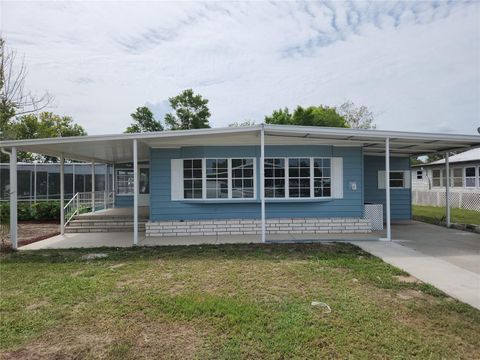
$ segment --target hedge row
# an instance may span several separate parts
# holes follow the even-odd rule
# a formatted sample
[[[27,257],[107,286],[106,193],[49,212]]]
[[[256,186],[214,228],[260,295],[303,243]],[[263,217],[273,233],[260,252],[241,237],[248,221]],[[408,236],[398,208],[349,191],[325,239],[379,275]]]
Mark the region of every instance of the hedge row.
[[[38,202],[33,204],[21,202],[18,203],[18,210],[17,212],[19,221],[44,220],[60,220],[60,203],[57,201],[50,201],[48,202]],[[10,207],[9,203],[5,202],[0,203],[0,219],[3,224],[9,221]]]

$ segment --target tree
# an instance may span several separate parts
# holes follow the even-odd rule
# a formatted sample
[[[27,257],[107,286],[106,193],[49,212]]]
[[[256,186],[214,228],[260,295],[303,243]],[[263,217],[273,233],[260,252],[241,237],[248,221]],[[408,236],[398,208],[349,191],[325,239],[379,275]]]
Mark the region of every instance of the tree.
[[[200,94],[195,94],[191,88],[183,91],[177,96],[169,98],[170,105],[174,111],[174,113],[170,113],[165,116],[165,122],[170,130],[184,130],[191,129],[210,128],[209,119],[211,115],[207,106],[208,100],[203,98]]]
[[[411,165],[417,165],[424,164],[424,162],[418,157],[416,158],[411,158]]]
[[[336,108],[337,112],[344,118],[346,122],[351,128],[368,129],[375,129],[376,125],[373,123],[374,119],[374,115],[367,107],[363,105],[358,107],[351,101],[347,101],[343,103],[343,104]]]
[[[252,126],[256,125],[256,122],[253,120],[246,120],[239,122],[235,122],[228,125],[228,127],[243,127]]]
[[[11,128],[14,135],[14,139],[28,139],[77,136],[87,135],[87,134],[83,127],[73,122],[72,118],[68,116],[62,116],[54,114],[51,112],[42,112],[39,114],[30,114],[19,117],[11,123]],[[24,152],[18,152],[18,161],[31,161],[36,160],[48,162],[55,162],[58,160],[52,157],[36,155]]]
[[[265,119],[265,123],[270,124],[271,124],[292,125],[292,115],[287,107],[286,107],[283,109],[274,110],[271,116],[266,116]]]
[[[272,116],[265,116],[265,122],[269,124],[286,124],[291,125],[312,126],[335,127],[348,127],[348,125],[343,117],[339,115],[334,107],[320,106],[312,106],[305,108],[298,106],[291,115],[288,108],[281,109],[273,111]]]
[[[10,127],[11,121],[15,116],[19,116],[37,112],[45,108],[53,101],[53,97],[47,92],[40,96],[33,95],[30,91],[26,90],[25,83],[27,71],[24,59],[17,59],[17,55],[15,51],[7,50],[5,46],[5,40],[0,37],[0,133],[0,139],[11,139],[14,135]]]
[[[141,107],[137,107],[136,112],[129,115],[133,118],[133,123],[126,129],[125,133],[131,133],[150,132],[163,131],[163,127],[160,121],[156,120],[151,110],[148,107],[145,106]]]

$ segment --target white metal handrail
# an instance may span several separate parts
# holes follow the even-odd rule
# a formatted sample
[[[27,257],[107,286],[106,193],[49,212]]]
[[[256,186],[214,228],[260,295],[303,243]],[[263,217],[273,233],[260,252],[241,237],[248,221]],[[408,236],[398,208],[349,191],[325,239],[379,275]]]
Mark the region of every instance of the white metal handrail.
[[[65,216],[65,226],[71,221],[74,216],[83,213],[93,212],[104,209],[112,208],[114,199],[113,192],[95,191],[97,192],[77,192],[67,203],[64,207],[63,211]],[[92,200],[93,195],[94,204]]]

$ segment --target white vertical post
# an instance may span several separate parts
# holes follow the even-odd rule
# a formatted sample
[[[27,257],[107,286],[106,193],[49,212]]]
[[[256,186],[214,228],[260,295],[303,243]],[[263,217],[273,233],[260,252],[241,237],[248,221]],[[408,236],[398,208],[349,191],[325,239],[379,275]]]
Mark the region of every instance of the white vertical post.
[[[137,141],[135,138],[133,141],[133,150],[134,184],[134,235],[133,233],[134,238],[133,243],[134,245],[138,245],[138,192],[139,188],[138,183],[138,156]]]
[[[95,162],[96,161],[92,160],[91,165],[91,189],[92,193],[91,200],[92,212],[95,212]]]
[[[450,177],[449,158],[449,154],[447,151],[445,154],[446,178],[446,196],[445,200],[446,212],[446,227],[450,227],[451,223],[450,214]]]
[[[73,163],[72,166],[72,198],[76,193],[76,183],[75,176],[76,178],[75,173],[75,163]]]
[[[387,232],[386,236],[386,240],[391,241],[391,214],[390,191],[390,139],[386,137],[385,148],[385,180],[386,202],[386,228]]]
[[[265,153],[264,149],[265,145],[264,136],[264,125],[262,122],[260,132],[261,145],[260,166],[260,188],[261,210],[261,239],[262,243],[266,243],[266,229],[265,208],[265,202],[264,179],[264,167]]]
[[[10,157],[10,171],[9,175],[10,181],[10,238],[13,249],[17,249],[17,194],[17,152],[16,147],[12,147]]]
[[[108,164],[105,164],[104,184],[104,209],[107,209],[107,205],[108,201],[107,197],[108,195]]]
[[[115,208],[116,197],[115,180],[115,164],[112,164],[112,199],[113,202],[112,207]]]
[[[65,220],[64,205],[65,207],[64,200],[65,181],[64,166],[64,155],[62,154],[60,158],[60,231],[61,235],[64,235],[65,229]]]
[[[37,165],[38,164],[34,163],[34,203],[36,203],[37,199]]]

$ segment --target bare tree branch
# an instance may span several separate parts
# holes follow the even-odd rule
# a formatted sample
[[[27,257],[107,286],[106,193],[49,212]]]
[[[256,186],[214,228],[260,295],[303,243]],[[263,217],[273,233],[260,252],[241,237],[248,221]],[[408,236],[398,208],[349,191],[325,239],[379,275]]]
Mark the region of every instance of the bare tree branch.
[[[14,116],[23,115],[40,111],[50,105],[53,101],[53,96],[46,92],[40,96],[34,94],[30,91],[26,90],[25,85],[28,72],[24,58],[18,59],[17,54],[14,50],[10,50],[6,48],[4,40],[0,38],[0,110],[3,120],[8,120]]]

